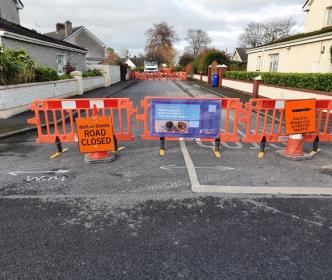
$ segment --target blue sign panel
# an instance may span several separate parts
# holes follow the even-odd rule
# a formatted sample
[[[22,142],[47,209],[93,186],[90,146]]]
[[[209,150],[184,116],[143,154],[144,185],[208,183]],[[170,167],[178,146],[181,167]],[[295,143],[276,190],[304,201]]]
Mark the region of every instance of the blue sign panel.
[[[222,104],[221,100],[204,100],[168,99],[158,99],[156,98],[151,100],[151,114],[150,118],[151,132],[151,136],[166,137],[195,138],[219,138],[220,133],[221,111]]]

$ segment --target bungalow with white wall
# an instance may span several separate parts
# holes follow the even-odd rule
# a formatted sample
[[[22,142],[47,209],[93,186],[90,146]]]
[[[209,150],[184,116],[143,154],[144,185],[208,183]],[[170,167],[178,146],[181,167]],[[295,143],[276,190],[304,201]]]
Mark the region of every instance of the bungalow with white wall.
[[[303,10],[308,13],[305,33],[298,34],[278,41],[274,43],[254,48],[247,50],[248,60],[247,71],[278,72],[289,72],[308,73],[312,72],[327,73],[332,73],[332,0],[307,0],[303,6]]]

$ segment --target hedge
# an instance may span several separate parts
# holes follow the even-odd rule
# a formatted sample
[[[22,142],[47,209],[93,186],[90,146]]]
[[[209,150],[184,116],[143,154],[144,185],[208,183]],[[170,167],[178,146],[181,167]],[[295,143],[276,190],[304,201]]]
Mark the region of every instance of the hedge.
[[[60,80],[69,79],[73,78],[71,76],[66,74],[61,76],[59,76],[56,70],[52,68],[46,67],[37,67],[32,59],[29,54],[27,50],[23,49],[18,50],[4,49],[0,46],[0,86],[7,85],[21,84],[26,83],[55,81]],[[74,69],[71,65],[67,64],[66,67],[67,70]],[[94,72],[94,75],[99,75],[98,73]]]
[[[57,71],[52,68],[44,67],[40,67],[36,69],[35,70],[35,82],[42,82],[55,81],[59,79],[59,77],[57,73]]]
[[[88,70],[84,72],[83,73],[83,77],[90,77],[101,76],[103,75],[101,71],[97,69],[92,69],[94,70]]]
[[[305,89],[332,92],[332,73],[323,74],[321,73],[281,73],[259,72],[230,71],[228,71],[224,74],[226,78],[238,80],[252,81],[256,77],[260,75],[262,78],[262,83],[281,86],[287,87],[291,87]]]
[[[22,49],[18,50],[4,49],[0,46],[0,86],[5,85],[17,84],[24,83],[33,82],[34,78],[34,63],[26,50]]]
[[[208,71],[208,66],[212,64],[215,60],[218,64],[224,64],[228,65],[229,64],[229,60],[227,56],[224,51],[222,51],[215,49],[207,49],[204,51],[194,59],[193,66],[193,73],[198,74],[202,71],[206,75]]]

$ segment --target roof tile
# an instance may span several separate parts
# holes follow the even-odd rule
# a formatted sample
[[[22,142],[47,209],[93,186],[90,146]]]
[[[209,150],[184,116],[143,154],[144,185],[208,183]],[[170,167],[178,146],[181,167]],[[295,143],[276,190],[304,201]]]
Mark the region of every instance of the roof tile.
[[[73,44],[49,37],[50,36],[43,35],[33,30],[24,27],[18,24],[8,21],[3,18],[0,17],[0,30],[2,30],[13,33],[39,40],[55,44],[72,48],[79,50],[87,51],[87,50],[83,48]]]

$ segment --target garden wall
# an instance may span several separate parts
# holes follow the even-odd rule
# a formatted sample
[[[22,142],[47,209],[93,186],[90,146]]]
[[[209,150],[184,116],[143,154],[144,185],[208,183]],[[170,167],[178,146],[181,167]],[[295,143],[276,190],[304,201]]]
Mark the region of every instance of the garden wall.
[[[72,97],[97,88],[108,86],[121,81],[120,66],[106,65],[93,65],[88,68],[103,70],[103,76],[101,76],[82,78],[80,74],[74,79],[47,82],[22,84],[16,85],[0,86],[0,118],[8,118],[17,114],[30,110],[30,106],[33,101],[37,99],[64,98]]]
[[[79,94],[78,86],[78,82],[75,78],[70,80],[64,80],[52,82],[34,83],[22,84],[18,85],[0,86],[0,118],[7,118],[14,115],[21,113],[30,109],[30,105],[34,100],[39,99],[61,98],[65,98],[77,95]]]
[[[98,76],[96,77],[91,77],[83,78],[83,90],[84,92],[92,90],[98,88],[103,87],[105,84],[105,78],[102,76]]]
[[[259,88],[259,96],[268,98],[273,99],[312,99],[310,98],[317,99],[332,99],[332,93],[323,91],[317,91],[302,89],[286,87],[276,86],[264,84],[261,84]],[[253,82],[228,79],[223,78],[222,82],[222,86],[228,89],[238,91],[252,96],[253,90]],[[200,80],[200,75],[193,75],[193,79]],[[203,81],[206,82],[208,81],[208,77],[203,75]]]

